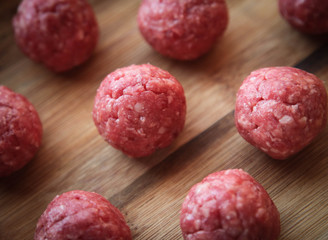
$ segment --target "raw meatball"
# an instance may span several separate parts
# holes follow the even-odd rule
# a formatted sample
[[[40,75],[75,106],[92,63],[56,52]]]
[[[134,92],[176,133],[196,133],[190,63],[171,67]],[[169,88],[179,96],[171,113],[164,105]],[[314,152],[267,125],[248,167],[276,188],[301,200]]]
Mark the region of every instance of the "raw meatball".
[[[231,169],[210,174],[199,183],[193,186],[189,192],[182,206],[180,218],[180,225],[184,239],[195,240],[212,240],[216,239],[221,240],[239,240],[243,239],[252,240],[277,240],[280,234],[280,219],[279,212],[268,194],[262,186],[252,177],[247,173],[240,169]]]
[[[23,96],[10,90],[6,87],[0,85],[0,177],[7,176],[20,169],[28,163],[34,156],[38,150],[41,144],[42,134],[42,125],[37,112],[30,102]]]
[[[279,0],[279,6],[281,15],[294,27],[300,31],[311,34],[319,34],[328,33],[328,0]]]
[[[98,26],[91,6],[84,0],[23,0],[19,7],[16,15],[13,20],[13,25],[17,44],[25,54],[33,60],[42,63],[54,71],[59,72],[68,70],[82,63],[88,59],[92,53],[96,45],[98,38]]]
[[[144,0],[139,8],[138,19],[139,29],[146,40],[154,49],[163,55],[180,60],[190,60],[195,59],[209,51],[216,41],[224,32],[228,23],[228,12],[225,0]]]
[[[157,149],[167,147],[178,135],[184,127],[186,111],[186,103],[183,89],[181,85],[172,75],[165,71],[149,64],[143,65],[134,65],[116,70],[105,78],[98,89],[93,110],[93,117],[95,124],[103,138],[116,148],[133,157],[143,157],[151,154]]]
[[[113,206],[110,202],[100,195],[96,193],[76,190],[74,191],[66,192],[59,196],[56,196],[50,203],[47,208],[38,221],[34,237],[34,240],[108,240],[128,240],[132,239],[130,229],[126,223],[123,216],[119,210]]]
[[[273,67],[260,69],[251,73],[244,81],[238,92],[237,97],[235,113],[235,121],[237,129],[243,138],[275,159],[285,159],[298,152],[310,143],[326,125],[327,121],[327,93],[323,82],[315,76],[299,69],[288,67]]]

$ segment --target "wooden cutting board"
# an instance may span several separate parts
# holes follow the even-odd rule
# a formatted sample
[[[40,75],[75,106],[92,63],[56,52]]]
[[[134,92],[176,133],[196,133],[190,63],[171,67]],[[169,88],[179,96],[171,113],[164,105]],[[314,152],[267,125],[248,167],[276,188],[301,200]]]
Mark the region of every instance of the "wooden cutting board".
[[[312,144],[287,161],[273,160],[243,140],[236,131],[233,120],[235,95],[243,80],[254,69],[271,66],[295,66],[316,74],[328,86],[328,53],[327,36],[310,37],[293,30],[279,15],[276,0],[228,0],[230,19],[227,31],[208,54],[197,60],[189,62],[181,62],[166,58],[155,52],[142,38],[137,27],[136,17],[140,0],[90,0],[99,21],[101,36],[98,46],[91,59],[80,67],[63,74],[54,74],[42,66],[31,61],[21,53],[14,42],[11,20],[16,11],[19,0],[0,2],[0,83],[26,96],[36,107],[43,123],[44,132],[42,146],[36,157],[22,170],[9,177],[0,179],[0,240],[32,239],[37,221],[50,201],[58,194],[77,189],[96,192],[104,196],[122,211],[132,231],[134,239],[182,239],[179,224],[179,213],[182,202],[190,188],[210,173],[229,168],[242,168],[258,180],[269,193],[281,213],[281,239],[328,239],[328,128],[318,136]],[[91,116],[96,89],[107,74],[120,67],[143,63],[150,63],[168,71],[180,81],[185,90],[188,110],[186,124],[183,132],[171,146],[147,158],[132,159],[111,147],[100,137],[93,123]]]

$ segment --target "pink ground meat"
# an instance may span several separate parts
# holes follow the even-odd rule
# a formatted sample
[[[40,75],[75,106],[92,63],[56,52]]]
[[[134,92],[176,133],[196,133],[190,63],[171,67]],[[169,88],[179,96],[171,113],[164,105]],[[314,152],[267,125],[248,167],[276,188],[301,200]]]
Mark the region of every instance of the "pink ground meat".
[[[28,163],[35,155],[41,145],[42,133],[42,125],[38,113],[29,101],[23,96],[10,90],[6,87],[0,85],[0,177],[7,176],[20,169]]]
[[[199,183],[193,186],[189,192],[182,206],[180,218],[180,225],[184,239],[193,240],[212,240],[216,239],[229,240],[277,240],[280,234],[280,216],[276,207],[268,194],[262,186],[252,177],[247,173],[240,169],[231,169],[210,174]]]
[[[279,7],[281,15],[294,27],[300,31],[311,34],[319,34],[328,33],[328,0],[279,0]]]
[[[323,82],[315,76],[299,69],[288,67],[273,67],[260,69],[251,73],[244,81],[237,94],[235,114],[235,120],[236,126],[241,136],[249,142],[263,151],[275,159],[285,159],[298,152],[310,143],[327,124],[327,93]]]
[[[98,38],[98,26],[91,6],[84,0],[23,0],[18,9],[18,11],[13,20],[13,25],[15,33],[15,38],[18,45],[25,54],[33,60],[42,63],[53,71],[59,72],[68,70],[86,61],[91,55],[96,45]]]
[[[178,135],[184,127],[186,111],[186,102],[183,89],[181,85],[172,75],[165,71],[149,64],[143,65],[134,65],[116,70],[107,76],[98,88],[93,111],[93,117],[95,124],[103,138],[116,148],[133,157],[143,157],[151,154],[157,149],[167,147]]]
[[[138,12],[138,22],[140,31],[148,43],[157,51],[163,55],[180,60],[190,60],[195,59],[209,51],[212,47],[217,39],[224,33],[228,23],[228,12],[225,0],[143,0]]]
[[[130,229],[126,223],[123,216],[119,210],[113,206],[110,202],[100,195],[96,193],[76,190],[74,191],[66,192],[59,196],[56,196],[50,203],[47,208],[38,221],[34,237],[34,240],[108,240],[132,240]]]

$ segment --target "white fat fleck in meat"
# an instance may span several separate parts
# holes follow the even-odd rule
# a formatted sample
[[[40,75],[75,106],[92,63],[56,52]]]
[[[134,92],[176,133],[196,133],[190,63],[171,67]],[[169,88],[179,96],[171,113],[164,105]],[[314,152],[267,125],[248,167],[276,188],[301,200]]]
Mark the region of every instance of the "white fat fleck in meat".
[[[280,138],[283,134],[282,129],[281,128],[277,128],[275,129],[271,132],[272,136],[277,137],[275,138]],[[276,139],[271,137],[270,138],[273,142],[277,140]]]
[[[310,95],[312,95],[317,94],[317,90],[313,88],[310,90]]]
[[[254,106],[253,107],[252,111],[255,112],[257,111],[257,106],[256,105]]]
[[[136,80],[139,84],[139,82],[142,82],[143,77],[141,76],[143,75],[139,74],[136,76]]]
[[[244,128],[250,128],[252,124],[251,123],[245,116],[246,115],[242,115],[239,119],[238,117],[238,123]]]
[[[208,218],[210,215],[211,209],[216,209],[216,205],[217,201],[213,199],[212,200],[206,201],[201,208],[201,211],[204,217]]]
[[[294,120],[291,116],[285,115],[278,121],[282,124],[290,124],[294,122]]]
[[[221,203],[221,207],[222,209],[226,209],[230,207],[231,203],[230,200],[226,200],[222,202]]]
[[[231,169],[227,169],[229,170],[224,171],[224,175],[230,175],[231,171]]]
[[[130,132],[134,132],[133,133],[137,132],[135,128],[131,127],[127,127],[126,130]]]
[[[295,7],[299,7],[298,6],[303,4],[305,1],[306,0],[296,0],[295,5]]]
[[[294,101],[295,96],[296,95],[292,94],[288,96],[288,101],[289,103],[293,103]]]
[[[277,150],[279,149],[271,148],[270,151],[274,153],[281,153],[281,151]]]
[[[261,150],[265,152],[268,152],[268,149],[263,147],[260,147]]]
[[[278,95],[281,96],[285,95],[285,91],[284,90],[280,90],[279,92],[278,90]],[[286,81],[287,81],[287,80],[286,79]]]
[[[138,128],[140,129],[137,129],[138,134],[142,136],[145,136],[144,130],[142,128]]]
[[[236,208],[239,209],[243,208],[244,204],[243,201],[238,200],[238,197],[236,203]]]
[[[210,184],[206,182],[205,182],[201,184],[199,184],[196,188],[195,193],[198,194],[202,192],[206,192],[206,191],[209,187]]]
[[[210,209],[206,206],[202,206],[201,210],[204,217],[207,218],[209,217],[210,213]]]
[[[292,113],[294,113],[294,114],[299,111],[299,108],[297,103],[296,105],[292,105],[291,108]]]
[[[138,102],[138,104],[137,102],[134,106],[134,109],[135,111],[140,113],[141,112],[143,111],[144,107],[144,105],[143,104]]]
[[[170,94],[167,98],[168,98],[168,104],[171,104],[173,102],[173,98]]]
[[[195,219],[194,226],[196,231],[198,231],[199,230],[201,225],[201,221],[197,219],[196,221]]]
[[[264,208],[259,208],[256,212],[256,216],[255,214],[256,218],[262,218],[264,215],[265,217],[266,211]]]
[[[271,145],[269,141],[266,141],[266,147],[267,145],[270,149],[271,147]]]
[[[305,24],[303,20],[297,17],[290,17],[291,21],[295,23],[294,24],[301,26],[303,26]]]
[[[313,81],[312,77],[305,77],[304,80],[309,83],[312,84],[314,83],[314,79]]]
[[[248,80],[251,82],[256,82],[257,80],[257,78],[256,77],[252,77]]]
[[[140,116],[139,121],[140,119],[140,122],[144,123],[146,119],[144,116]]]
[[[237,215],[236,211],[230,211],[226,214],[225,218],[228,220],[229,220],[233,219],[237,217]]]
[[[298,121],[301,125],[305,125],[307,121],[307,117],[303,116],[305,117],[300,118]]]
[[[166,132],[166,128],[164,127],[160,127],[158,131],[159,134],[164,134]]]
[[[186,216],[186,220],[189,221],[190,221],[194,220],[194,216],[191,214],[187,214]]]
[[[112,110],[112,103],[111,105],[109,101],[106,105],[106,111],[111,112]]]
[[[129,104],[125,107],[128,109],[133,110],[135,108],[130,104]]]

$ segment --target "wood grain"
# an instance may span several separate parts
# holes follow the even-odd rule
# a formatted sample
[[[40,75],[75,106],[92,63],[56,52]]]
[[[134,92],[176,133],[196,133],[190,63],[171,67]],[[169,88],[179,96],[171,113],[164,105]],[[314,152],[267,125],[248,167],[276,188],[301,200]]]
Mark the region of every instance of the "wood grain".
[[[140,1],[122,0],[95,0],[90,2],[94,8],[101,30],[101,36],[96,51],[88,62],[73,70],[63,74],[54,74],[38,64],[31,61],[22,54],[14,42],[11,20],[19,4],[18,0],[0,2],[0,84],[5,85],[26,96],[36,107],[43,123],[44,131],[42,147],[35,158],[22,170],[7,178],[0,179],[0,239],[9,240],[33,239],[36,222],[50,201],[58,194],[75,189],[94,191],[106,197],[124,213],[135,239],[182,239],[179,224],[179,209],[190,187],[212,172],[230,168],[242,168],[251,174],[265,187],[280,211],[282,230],[280,239],[328,239],[328,146],[328,129],[319,135],[313,143],[287,161],[275,161],[250,145],[241,138],[235,129],[233,119],[235,96],[242,81],[251,71],[261,67],[274,66],[295,66],[314,73],[328,85],[328,36],[309,37],[294,30],[279,16],[276,1],[229,0],[230,23],[226,33],[209,53],[197,60],[189,62],[181,62],[166,58],[153,51],[142,38],[137,28],[136,17]],[[104,77],[116,68],[149,62],[168,71],[178,79],[184,87],[187,100],[187,117],[185,129],[173,144],[149,157],[140,159],[132,159],[109,146],[99,135],[92,121],[91,114],[96,90]]]

